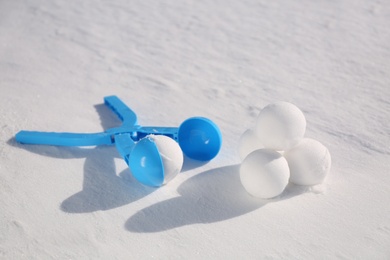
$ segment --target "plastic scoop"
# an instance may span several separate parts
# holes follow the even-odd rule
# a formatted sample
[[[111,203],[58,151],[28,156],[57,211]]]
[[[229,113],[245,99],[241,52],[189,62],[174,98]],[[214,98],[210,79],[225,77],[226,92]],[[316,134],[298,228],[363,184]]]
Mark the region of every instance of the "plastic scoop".
[[[142,139],[138,142],[134,142],[131,138],[130,134],[121,134],[116,136],[115,137],[115,143],[118,150],[121,155],[128,165],[132,172],[134,177],[140,182],[146,185],[151,186],[161,186],[164,182],[165,171],[159,151],[155,143],[150,139],[146,137]]]
[[[207,161],[213,159],[218,153],[221,147],[222,142],[221,133],[218,127],[210,120],[206,118],[200,117],[194,117],[186,120],[180,125],[178,132],[178,141],[181,148],[184,154],[190,158],[197,160],[203,161]]]

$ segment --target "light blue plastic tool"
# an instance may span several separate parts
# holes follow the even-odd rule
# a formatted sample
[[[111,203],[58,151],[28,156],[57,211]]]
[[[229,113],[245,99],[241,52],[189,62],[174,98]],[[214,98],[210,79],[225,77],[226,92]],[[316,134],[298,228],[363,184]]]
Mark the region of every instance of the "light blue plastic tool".
[[[140,182],[149,186],[161,186],[164,182],[164,169],[161,157],[156,145],[153,141],[145,137],[151,134],[168,136],[178,142],[184,154],[191,159],[203,161],[208,161],[214,158],[218,153],[221,147],[222,139],[220,130],[211,120],[201,117],[193,117],[186,120],[178,127],[144,127],[137,124],[137,115],[116,96],[109,96],[104,98],[104,102],[119,118],[122,122],[121,126],[109,129],[99,133],[61,133],[53,132],[21,131],[16,134],[15,139],[19,142],[25,144],[38,144],[64,146],[78,146],[115,145],[118,151],[130,168],[135,178]]]

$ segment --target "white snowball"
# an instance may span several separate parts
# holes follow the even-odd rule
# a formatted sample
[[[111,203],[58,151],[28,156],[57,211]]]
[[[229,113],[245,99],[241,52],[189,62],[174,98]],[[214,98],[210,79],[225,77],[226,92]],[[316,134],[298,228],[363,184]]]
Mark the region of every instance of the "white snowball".
[[[279,153],[275,151],[267,149],[260,149],[255,151],[254,151],[247,156],[242,163],[240,169],[240,179],[245,189],[253,196],[266,199],[280,195],[288,184],[290,174],[288,164],[285,158]]]
[[[263,148],[263,146],[254,131],[250,129],[248,129],[241,135],[239,145],[239,154],[242,161],[247,155],[256,150],[259,149]]]
[[[166,136],[162,135],[150,135],[147,137],[154,141],[159,151],[162,161],[164,169],[164,180],[163,184],[167,183],[175,177],[181,170],[183,163],[183,154],[179,144],[172,139]]]
[[[279,102],[270,104],[262,109],[258,117],[255,131],[261,142],[264,146],[266,148],[277,150],[287,150],[295,145],[303,138],[306,128],[306,120],[304,115],[300,109],[291,103],[285,102]]]
[[[329,152],[327,148],[319,142],[315,140],[308,138],[304,138],[298,145],[294,147],[290,150],[285,152],[284,156],[288,162],[290,169],[290,182],[300,185],[314,185],[322,183],[329,172],[331,167],[331,157]]]

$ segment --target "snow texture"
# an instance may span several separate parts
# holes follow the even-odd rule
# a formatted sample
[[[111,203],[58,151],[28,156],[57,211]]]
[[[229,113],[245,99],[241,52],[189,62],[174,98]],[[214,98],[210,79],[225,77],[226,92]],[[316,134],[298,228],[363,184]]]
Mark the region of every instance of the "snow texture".
[[[181,149],[178,143],[173,140],[173,139],[166,136],[160,135],[149,135],[148,138],[154,141],[157,147],[160,154],[162,163],[164,170],[164,184],[166,184],[176,177],[182,169],[183,161],[183,154]]]
[[[0,258],[5,259],[282,259],[390,259],[390,253],[390,15],[390,2],[386,0],[301,1],[229,0],[190,1],[126,1],[0,0]],[[223,137],[221,153],[207,164],[185,158],[182,171],[173,181],[158,189],[143,186],[137,183],[113,146],[72,148],[17,144],[12,137],[21,129],[64,132],[98,132],[121,123],[102,103],[106,95],[117,95],[136,112],[140,125],[161,126],[178,126],[187,118],[194,116],[208,117],[220,127]],[[318,140],[328,148],[332,158],[332,168],[324,184],[312,187],[289,185],[279,197],[266,201],[251,197],[240,184],[238,147],[241,134],[252,126],[261,108],[278,100],[293,103],[303,111],[307,121],[306,137]]]
[[[252,195],[259,198],[267,199],[279,196],[283,191],[289,182],[290,174],[289,165],[285,158],[278,152],[270,149],[259,149],[250,153],[242,162],[240,168],[240,180],[246,190]]]
[[[306,120],[301,110],[291,103],[285,102],[278,102],[276,103],[270,104],[262,109],[256,121],[256,125],[255,130],[259,140],[263,143],[265,148],[280,151],[284,151],[289,149],[298,144],[302,139],[306,130]]]
[[[304,138],[299,144],[294,147],[283,154],[287,161],[290,169],[290,181],[295,184],[302,185],[314,185],[321,184],[325,179],[331,168],[331,157],[329,152],[327,148],[322,144],[316,140],[309,138]]]
[[[238,149],[239,155],[242,161],[248,154],[258,149],[264,148],[264,146],[260,141],[256,134],[255,133],[252,129],[247,129],[241,136],[239,142]]]

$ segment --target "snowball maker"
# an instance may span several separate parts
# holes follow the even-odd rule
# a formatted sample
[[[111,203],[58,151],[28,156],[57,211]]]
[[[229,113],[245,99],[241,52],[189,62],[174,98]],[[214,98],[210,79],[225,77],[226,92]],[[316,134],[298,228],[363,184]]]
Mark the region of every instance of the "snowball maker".
[[[318,141],[313,139],[308,138],[304,138],[298,145],[287,151],[284,155],[289,165],[290,169],[290,181],[295,184],[302,185],[314,185],[322,183],[329,172],[331,167],[331,157],[329,152],[327,148],[322,144]]]
[[[218,153],[221,147],[222,138],[219,128],[211,120],[201,117],[193,117],[186,120],[178,127],[142,126],[138,125],[137,115],[125,104],[117,96],[108,96],[104,98],[104,104],[114,112],[122,122],[122,126],[107,129],[103,132],[95,133],[72,133],[29,131],[21,130],[15,136],[16,141],[25,144],[39,144],[65,146],[83,146],[106,145],[115,145],[119,153],[129,166],[136,179],[145,185],[154,186],[159,186],[168,182],[180,171],[183,163],[183,156],[182,151],[190,158],[196,160],[207,161],[213,159]],[[156,135],[146,138],[149,135]],[[175,143],[176,139],[180,144]]]
[[[247,156],[242,163],[240,169],[240,178],[243,185],[247,192],[253,196],[265,199],[272,198],[281,194],[287,185],[289,179],[290,173],[287,161],[281,154],[275,151],[267,149],[260,149],[255,151],[254,151]]]
[[[291,103],[285,102],[276,102],[268,105],[262,109],[257,119],[255,131],[259,139],[265,148],[282,151],[290,148],[296,144],[303,138],[306,128],[306,120],[304,115],[300,109]]]

